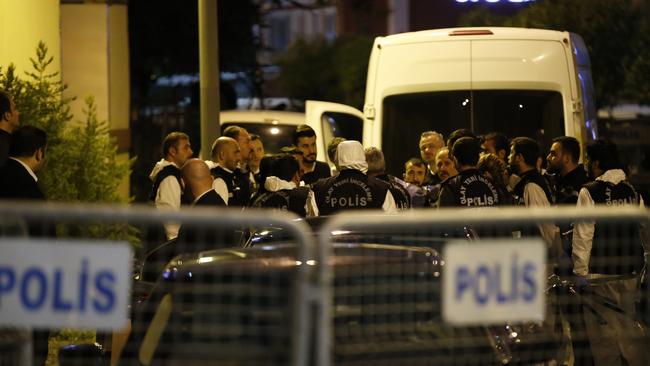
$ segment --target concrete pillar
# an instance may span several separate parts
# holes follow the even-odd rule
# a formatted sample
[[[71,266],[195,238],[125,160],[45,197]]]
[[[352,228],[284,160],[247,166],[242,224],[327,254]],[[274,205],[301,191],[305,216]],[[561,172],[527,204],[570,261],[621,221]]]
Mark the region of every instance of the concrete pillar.
[[[220,135],[220,125],[219,116],[220,108],[219,85],[220,74],[219,69],[218,46],[218,35],[217,0],[198,0],[199,31],[200,95],[200,116],[201,138],[201,158],[206,159],[210,159],[212,142]]]

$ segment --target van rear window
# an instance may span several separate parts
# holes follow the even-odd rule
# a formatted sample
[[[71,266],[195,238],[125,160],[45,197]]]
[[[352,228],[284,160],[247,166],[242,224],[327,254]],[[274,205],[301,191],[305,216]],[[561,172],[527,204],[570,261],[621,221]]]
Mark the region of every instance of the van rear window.
[[[495,131],[504,133],[509,137],[526,136],[537,139],[546,150],[553,138],[564,134],[563,102],[560,92],[537,90],[461,90],[453,91],[419,93],[392,95],[385,98],[383,104],[383,131],[382,149],[386,158],[387,171],[398,176],[402,175],[404,162],[411,158],[420,156],[418,145],[421,132],[435,129],[446,137],[453,131],[460,128],[467,128],[480,135]]]

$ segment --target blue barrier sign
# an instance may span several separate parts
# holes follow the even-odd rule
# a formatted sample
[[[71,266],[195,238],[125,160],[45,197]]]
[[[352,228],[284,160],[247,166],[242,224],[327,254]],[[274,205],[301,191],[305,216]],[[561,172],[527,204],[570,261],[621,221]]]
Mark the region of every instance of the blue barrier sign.
[[[465,241],[451,241],[446,244],[443,251],[443,258],[445,262],[443,269],[443,317],[446,322],[456,325],[479,325],[498,324],[506,322],[527,321],[542,322],[545,314],[546,246],[541,239],[507,240],[485,240],[469,243]]]
[[[132,249],[128,243],[118,242],[94,242],[51,241],[27,239],[10,239],[2,238],[0,242],[0,325],[28,326],[38,328],[64,327],[87,328],[106,330],[121,328],[127,325],[128,305],[130,301]]]

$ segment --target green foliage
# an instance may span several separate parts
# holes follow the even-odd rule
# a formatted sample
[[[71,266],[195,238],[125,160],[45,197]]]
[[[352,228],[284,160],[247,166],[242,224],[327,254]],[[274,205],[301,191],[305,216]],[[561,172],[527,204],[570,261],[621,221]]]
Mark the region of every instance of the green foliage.
[[[650,47],[644,46],[641,37],[647,37],[642,30],[647,22],[632,0],[546,0],[535,3],[512,17],[491,16],[487,8],[480,9],[464,17],[459,24],[463,26],[508,26],[563,30],[580,34],[587,45],[590,55],[597,102],[601,106],[608,106],[618,103],[624,98],[631,102],[640,102],[644,94],[647,101],[648,91],[648,59],[650,55]]]
[[[299,99],[309,99],[324,100],[348,104],[359,108],[363,106],[368,60],[372,45],[372,39],[365,37],[342,37],[331,43],[321,38],[313,41],[300,40],[295,42],[278,62],[282,69],[280,81],[287,94]]]

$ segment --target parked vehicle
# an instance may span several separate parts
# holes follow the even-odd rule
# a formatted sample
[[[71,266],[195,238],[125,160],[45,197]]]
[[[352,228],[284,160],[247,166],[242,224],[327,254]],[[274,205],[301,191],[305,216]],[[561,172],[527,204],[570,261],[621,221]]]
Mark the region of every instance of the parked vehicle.
[[[552,138],[561,135],[573,136],[583,142],[597,138],[596,113],[593,97],[593,87],[588,52],[580,36],[573,33],[548,30],[515,28],[482,27],[439,29],[376,37],[370,57],[363,113],[348,106],[311,102],[306,108],[310,123],[321,120],[323,113],[348,113],[363,125],[363,146],[375,146],[384,150],[390,174],[401,174],[403,163],[411,157],[419,156],[417,144],[421,131],[436,130],[446,135],[458,128],[468,128],[480,134],[496,131],[504,132],[511,136],[530,136],[548,145]]]

